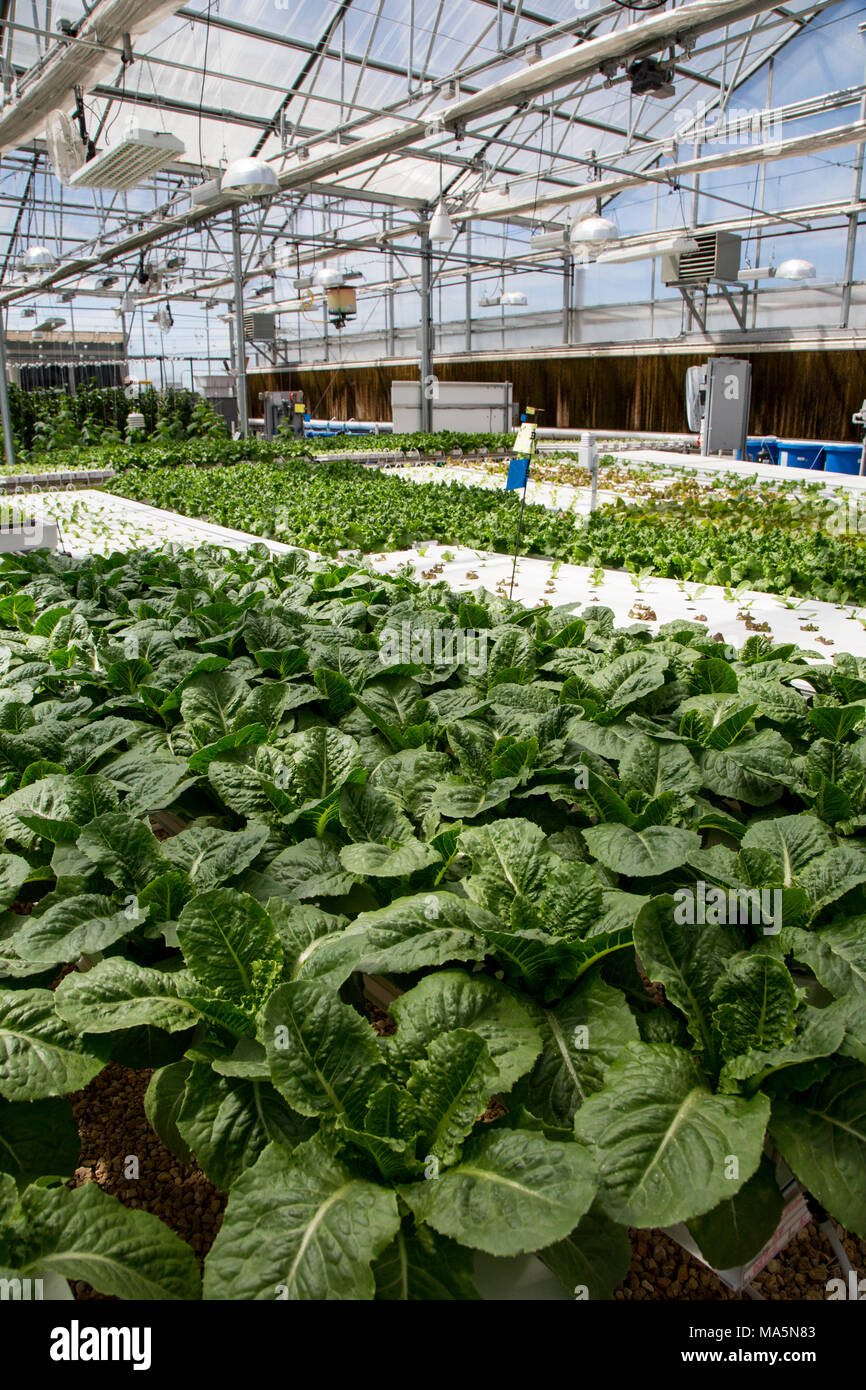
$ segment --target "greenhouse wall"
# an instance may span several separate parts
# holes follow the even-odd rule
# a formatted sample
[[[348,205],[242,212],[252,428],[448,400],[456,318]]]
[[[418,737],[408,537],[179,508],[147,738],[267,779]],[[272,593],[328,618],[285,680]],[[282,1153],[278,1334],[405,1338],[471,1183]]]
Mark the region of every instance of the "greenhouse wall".
[[[434,362],[436,376],[443,381],[513,381],[515,403],[541,407],[545,426],[680,432],[686,431],[684,379],[687,367],[706,361],[707,350],[648,355],[582,356]],[[860,437],[850,418],[866,395],[863,355],[858,350],[748,352],[732,346],[728,354],[751,360],[753,368],[751,432],[797,438],[856,439]],[[259,392],[302,388],[312,416],[385,422],[391,418],[391,381],[417,379],[417,368],[410,364],[347,365],[331,364],[324,368],[250,374],[248,381],[251,413],[259,414]]]

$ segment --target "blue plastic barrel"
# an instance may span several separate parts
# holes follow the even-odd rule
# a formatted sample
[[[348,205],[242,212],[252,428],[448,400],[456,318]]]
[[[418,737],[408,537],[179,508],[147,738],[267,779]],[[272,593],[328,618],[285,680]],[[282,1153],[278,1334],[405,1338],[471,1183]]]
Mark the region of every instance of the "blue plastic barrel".
[[[821,469],[824,463],[825,447],[820,444],[808,444],[780,441],[779,446],[779,460],[782,466],[809,469]]]
[[[855,475],[859,474],[862,454],[862,446],[852,444],[838,445],[828,444],[825,450],[826,454],[825,471]]]
[[[748,460],[757,463],[759,454],[763,451],[770,453],[772,464],[778,464],[779,443],[776,437],[748,438],[746,452]]]

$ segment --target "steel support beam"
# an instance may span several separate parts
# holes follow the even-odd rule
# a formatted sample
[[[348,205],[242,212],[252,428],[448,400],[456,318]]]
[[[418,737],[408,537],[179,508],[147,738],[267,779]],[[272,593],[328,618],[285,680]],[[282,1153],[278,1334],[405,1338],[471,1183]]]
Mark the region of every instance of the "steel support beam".
[[[2,423],[3,444],[6,463],[10,473],[14,471],[16,462],[8,387],[6,351],[6,315],[0,311],[0,419]]]
[[[246,352],[244,321],[243,273],[239,209],[235,208],[232,213],[232,237],[234,296],[234,314],[235,374],[239,429],[242,438],[246,438],[249,431],[247,397]]]
[[[421,350],[420,359],[421,427],[424,432],[432,432],[433,424],[433,401],[434,389],[432,359],[433,339],[432,246],[426,225],[421,234]]]

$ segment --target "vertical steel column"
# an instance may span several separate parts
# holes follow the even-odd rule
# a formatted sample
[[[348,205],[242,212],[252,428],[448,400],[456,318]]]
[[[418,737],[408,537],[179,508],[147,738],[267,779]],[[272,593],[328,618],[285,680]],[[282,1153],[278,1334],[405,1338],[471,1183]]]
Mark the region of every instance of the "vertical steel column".
[[[421,355],[420,363],[421,429],[425,432],[432,432],[433,424],[433,376],[432,363],[433,331],[432,282],[432,251],[428,227],[425,223],[421,236]]]
[[[234,290],[234,312],[235,376],[239,430],[241,437],[246,438],[249,434],[244,321],[243,277],[240,230],[240,210],[236,207],[232,209],[232,235]]]
[[[391,240],[388,241],[389,250],[387,264],[387,271],[389,287],[386,296],[386,317],[387,335],[386,354],[389,358],[393,358],[396,352],[395,329],[395,294],[393,286],[395,271],[395,263]],[[390,230],[393,226],[393,213],[390,209],[386,214],[386,228]]]
[[[16,461],[8,390],[6,348],[6,314],[0,314],[0,418],[2,422],[3,444],[6,463],[10,471],[14,471]]]
[[[472,283],[471,264],[472,242],[471,219],[465,222],[467,272],[465,278],[465,309],[466,317],[465,346],[467,354],[472,352]]]
[[[563,292],[562,315],[562,338],[563,344],[568,345],[571,341],[572,307],[574,272],[574,263],[571,255],[567,252],[563,258]]]
[[[858,223],[860,214],[857,209],[848,215],[848,230],[840,323],[841,328],[849,327],[853,285]],[[860,143],[856,150],[854,180],[852,202],[859,203],[862,197],[862,180],[864,164],[864,144]],[[860,120],[866,119],[866,92],[860,104]]]

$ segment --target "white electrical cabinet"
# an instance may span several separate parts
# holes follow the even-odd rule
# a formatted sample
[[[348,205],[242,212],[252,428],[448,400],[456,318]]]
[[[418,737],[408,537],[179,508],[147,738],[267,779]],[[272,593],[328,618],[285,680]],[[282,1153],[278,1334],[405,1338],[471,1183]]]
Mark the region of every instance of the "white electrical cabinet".
[[[514,424],[513,386],[510,382],[438,382],[428,384],[426,389],[432,392],[432,428],[435,433],[444,430],[472,433],[486,432],[501,433],[510,431]],[[420,432],[422,428],[422,393],[425,388],[420,381],[392,381],[391,392],[393,428],[395,434]]]

